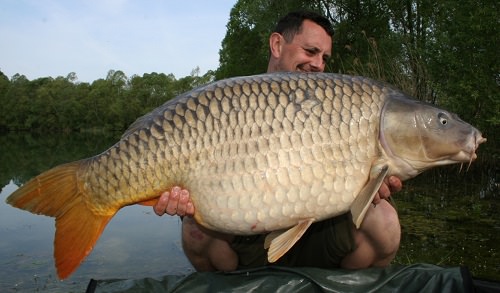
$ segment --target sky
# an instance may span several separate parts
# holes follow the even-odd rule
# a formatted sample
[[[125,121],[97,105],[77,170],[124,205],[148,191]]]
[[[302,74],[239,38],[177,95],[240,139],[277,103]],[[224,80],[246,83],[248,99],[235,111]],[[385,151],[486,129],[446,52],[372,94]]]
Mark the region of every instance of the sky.
[[[127,77],[153,72],[169,74],[173,73],[177,79],[190,75],[193,69],[199,67],[201,74],[217,69],[219,62],[219,53],[231,10],[237,0],[216,0],[212,1],[194,0],[0,0],[0,70],[9,78],[18,73],[24,75],[30,80],[42,77],[66,77],[70,72],[75,72],[80,82],[89,82],[106,77],[109,70],[122,70]]]

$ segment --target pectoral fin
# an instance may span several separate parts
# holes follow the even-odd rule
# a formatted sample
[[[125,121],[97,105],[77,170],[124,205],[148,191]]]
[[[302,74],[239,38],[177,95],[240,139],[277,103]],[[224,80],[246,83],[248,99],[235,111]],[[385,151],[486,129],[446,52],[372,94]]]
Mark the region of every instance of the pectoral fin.
[[[388,172],[388,165],[384,165],[378,175],[370,178],[370,179],[355,199],[351,206],[351,211],[352,219],[356,227],[358,230],[363,221],[365,215],[369,207],[380,187],[382,183]]]
[[[309,227],[315,220],[311,218],[300,221],[296,226],[295,226],[287,230],[281,230],[272,232],[266,237],[264,245],[265,249],[269,248],[268,253],[268,261],[271,263],[275,262],[287,252],[302,236]]]

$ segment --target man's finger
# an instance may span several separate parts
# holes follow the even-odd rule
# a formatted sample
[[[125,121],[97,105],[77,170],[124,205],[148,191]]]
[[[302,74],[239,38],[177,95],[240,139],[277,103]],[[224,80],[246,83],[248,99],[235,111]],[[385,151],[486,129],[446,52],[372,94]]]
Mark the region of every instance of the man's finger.
[[[177,208],[177,215],[182,216],[186,216],[187,204],[189,200],[189,192],[188,194],[187,190],[181,190],[179,194],[179,200]]]
[[[159,216],[162,216],[165,212],[168,202],[169,196],[170,196],[169,192],[166,192],[162,193],[156,204],[153,207],[154,212]]]
[[[173,188],[168,198],[168,202],[167,206],[165,210],[167,214],[172,215],[176,215],[177,213],[179,201],[179,197],[180,189]]]
[[[391,176],[388,181],[390,190],[392,192],[397,192],[401,191],[402,187],[402,182],[399,178],[395,176]]]
[[[379,189],[378,194],[380,198],[381,199],[385,199],[391,196],[391,192],[388,186],[385,181],[381,184],[381,185]]]

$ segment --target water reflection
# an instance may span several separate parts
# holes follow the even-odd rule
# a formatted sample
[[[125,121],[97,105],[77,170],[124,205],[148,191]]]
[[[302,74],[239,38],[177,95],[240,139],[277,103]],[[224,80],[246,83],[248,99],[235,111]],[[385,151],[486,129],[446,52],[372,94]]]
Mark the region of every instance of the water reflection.
[[[0,155],[0,176],[1,180],[0,207],[0,292],[17,291],[32,291],[36,290],[66,292],[72,291],[83,292],[91,278],[101,279],[106,278],[136,278],[160,276],[167,274],[177,275],[192,272],[192,268],[182,251],[180,240],[180,220],[175,217],[159,217],[152,213],[152,208],[137,205],[124,208],[111,220],[94,249],[88,257],[71,277],[62,282],[57,280],[53,258],[54,218],[36,215],[12,207],[5,203],[5,198],[18,188],[18,184],[51,167],[66,161],[72,161],[98,153],[111,145],[115,138],[106,138],[86,135],[66,140],[60,137],[54,137],[42,142],[43,138],[38,138],[28,135],[22,138],[12,138],[10,147],[5,144],[5,137],[0,139],[3,150],[8,149],[12,152],[7,157],[3,151]],[[14,157],[24,152],[29,152],[21,156],[16,161]]]
[[[29,290],[38,289],[45,290],[56,289],[64,291],[70,290],[82,292],[91,278],[135,278],[161,276],[167,274],[179,275],[191,272],[192,268],[182,252],[180,241],[180,223],[177,217],[158,217],[151,213],[151,207],[133,206],[124,208],[112,219],[90,255],[71,277],[63,282],[57,281],[53,258],[54,220],[49,217],[37,216],[11,207],[2,201],[0,205],[0,237],[2,241],[0,245],[0,288],[11,290]],[[11,182],[1,191],[0,198],[4,199],[18,187]]]
[[[476,277],[496,280],[500,280],[500,216],[498,212],[500,206],[499,169],[495,156],[491,156],[489,160],[485,160],[486,154],[482,152],[480,161],[473,164],[468,172],[460,172],[459,166],[434,169],[406,183],[404,189],[397,197],[398,209],[403,231],[403,237],[401,247],[396,260],[401,263],[424,262],[447,266],[467,266]]]
[[[159,276],[167,274],[186,274],[192,270],[180,247],[180,221],[174,217],[156,217],[150,207],[136,206],[124,208],[112,219],[91,254],[72,276],[63,282],[57,280],[52,254],[53,250],[54,222],[52,218],[34,215],[11,207],[5,203],[5,198],[26,180],[60,163],[72,161],[98,154],[119,139],[119,134],[104,135],[74,134],[68,136],[23,134],[17,135],[0,136],[0,240],[0,291],[32,290],[73,291],[83,291],[90,278],[134,278]],[[500,280],[500,218],[498,214],[500,199],[498,185],[500,181],[496,160],[473,163],[468,172],[459,173],[459,167],[439,168],[405,183],[403,191],[397,194],[396,200],[403,231],[401,248],[396,258],[397,263],[407,264],[423,262],[448,266],[466,265],[478,277]],[[484,158],[485,154],[480,152],[479,157]]]

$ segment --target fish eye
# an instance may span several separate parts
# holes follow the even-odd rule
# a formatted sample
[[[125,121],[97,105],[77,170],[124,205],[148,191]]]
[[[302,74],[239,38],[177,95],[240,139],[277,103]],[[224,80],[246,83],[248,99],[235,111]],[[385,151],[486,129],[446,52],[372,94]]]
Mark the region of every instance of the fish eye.
[[[444,112],[443,114],[442,112],[438,114],[438,118],[440,123],[442,124],[440,125],[447,125],[448,123],[448,117]]]

